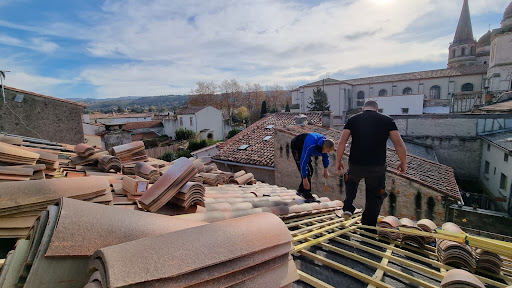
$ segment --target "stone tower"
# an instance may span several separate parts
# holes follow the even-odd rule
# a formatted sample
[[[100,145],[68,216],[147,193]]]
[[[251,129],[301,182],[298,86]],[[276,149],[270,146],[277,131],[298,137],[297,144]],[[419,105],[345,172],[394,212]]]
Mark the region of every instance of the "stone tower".
[[[471,65],[476,63],[476,49],[477,43],[474,38],[473,35],[471,20],[469,8],[468,0],[464,0],[462,9],[454,39],[449,48],[448,68],[453,68],[462,65]]]

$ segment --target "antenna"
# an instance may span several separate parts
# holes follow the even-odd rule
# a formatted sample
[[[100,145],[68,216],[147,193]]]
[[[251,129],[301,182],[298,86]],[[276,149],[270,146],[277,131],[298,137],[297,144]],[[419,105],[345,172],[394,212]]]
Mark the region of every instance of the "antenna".
[[[3,102],[6,103],[4,88],[4,86],[3,82],[5,78],[7,72],[11,72],[12,71],[0,70],[0,78],[1,90],[3,98]]]

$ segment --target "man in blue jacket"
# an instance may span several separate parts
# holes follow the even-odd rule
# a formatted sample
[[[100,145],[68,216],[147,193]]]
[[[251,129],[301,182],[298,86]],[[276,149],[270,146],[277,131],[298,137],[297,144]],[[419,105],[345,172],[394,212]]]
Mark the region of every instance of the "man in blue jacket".
[[[329,157],[328,153],[334,151],[334,142],[322,135],[317,133],[307,133],[296,136],[291,142],[291,150],[301,176],[301,182],[297,194],[305,198],[307,202],[313,202],[315,200],[311,192],[311,177],[313,174],[313,168],[311,162],[311,156],[322,156],[322,160],[324,168],[324,172],[323,175],[327,180],[329,176],[328,170],[329,162]]]

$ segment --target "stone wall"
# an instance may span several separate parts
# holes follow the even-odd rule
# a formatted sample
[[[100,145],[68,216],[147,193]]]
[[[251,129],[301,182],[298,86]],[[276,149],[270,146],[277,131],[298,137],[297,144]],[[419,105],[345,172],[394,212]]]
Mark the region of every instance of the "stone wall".
[[[102,135],[102,141],[104,144],[106,150],[110,150],[113,147],[120,145],[131,143],[131,136],[129,132],[122,130],[118,130],[120,131],[110,131]]]
[[[442,224],[445,219],[445,206],[449,204],[443,200],[442,194],[408,179],[391,173],[386,173],[386,192],[390,195],[385,199],[380,212],[381,215],[391,215],[413,219],[429,218],[438,224]],[[275,175],[276,185],[296,190],[300,183],[301,179],[296,165],[290,150],[289,146],[293,136],[287,133],[276,131],[275,136]],[[315,171],[312,180],[312,193],[316,194],[320,197],[329,197],[330,199],[345,200],[345,186],[341,178],[335,174],[335,154],[331,152],[330,159],[331,163],[329,170],[331,176],[327,182],[331,192],[324,192],[323,166],[321,158],[315,159],[314,157],[312,163]],[[365,185],[363,179],[359,186],[358,193],[353,205],[359,208],[364,208],[365,202]],[[343,161],[346,169],[348,168],[348,157],[344,157]]]
[[[0,131],[18,135],[43,139],[58,142],[70,144],[77,144],[84,141],[82,122],[82,114],[84,107],[51,99],[24,93],[15,92],[6,88],[5,94],[7,105],[0,101]],[[24,99],[20,102],[13,101],[17,94],[22,94]]]

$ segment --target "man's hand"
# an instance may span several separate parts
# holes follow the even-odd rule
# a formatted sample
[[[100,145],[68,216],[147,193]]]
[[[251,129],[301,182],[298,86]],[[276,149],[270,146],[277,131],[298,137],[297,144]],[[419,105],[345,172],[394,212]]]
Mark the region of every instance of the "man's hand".
[[[338,175],[342,175],[344,171],[344,166],[342,162],[340,160],[338,163],[337,161],[336,167],[336,171]]]
[[[327,168],[324,168],[324,178],[327,179],[331,176],[330,175]]]
[[[407,164],[403,162],[399,163],[399,164],[396,169],[399,171],[398,174],[398,175],[402,175],[406,172],[407,168]]]
[[[309,190],[310,188],[310,184],[307,178],[303,178],[303,185],[304,189]]]

